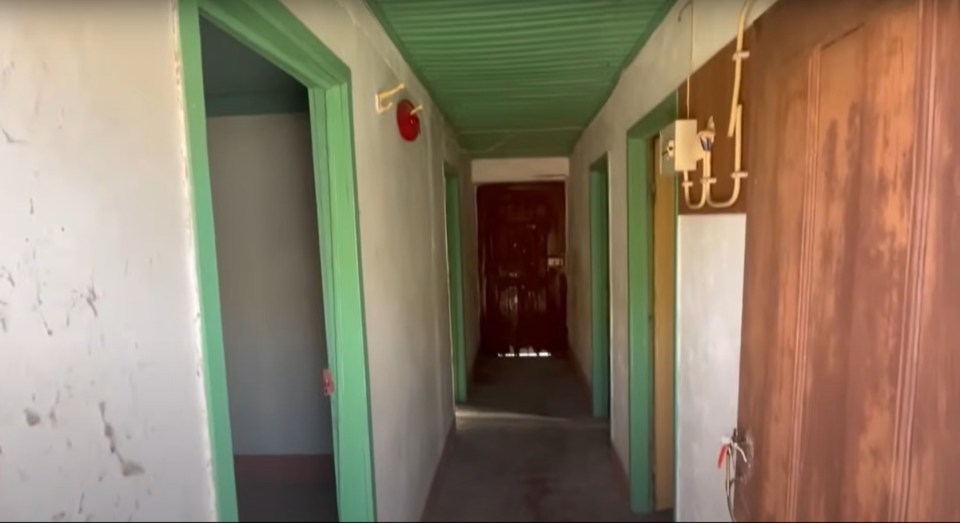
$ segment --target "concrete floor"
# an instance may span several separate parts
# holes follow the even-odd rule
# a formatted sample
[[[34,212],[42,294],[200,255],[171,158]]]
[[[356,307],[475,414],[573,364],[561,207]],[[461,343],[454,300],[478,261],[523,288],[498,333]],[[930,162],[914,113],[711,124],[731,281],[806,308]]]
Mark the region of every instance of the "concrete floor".
[[[671,512],[637,516],[630,512],[626,480],[615,464],[607,421],[590,418],[590,404],[570,362],[558,359],[524,359],[481,359],[477,382],[471,392],[471,403],[458,410],[457,432],[448,447],[437,475],[425,515],[425,521],[671,521]]]

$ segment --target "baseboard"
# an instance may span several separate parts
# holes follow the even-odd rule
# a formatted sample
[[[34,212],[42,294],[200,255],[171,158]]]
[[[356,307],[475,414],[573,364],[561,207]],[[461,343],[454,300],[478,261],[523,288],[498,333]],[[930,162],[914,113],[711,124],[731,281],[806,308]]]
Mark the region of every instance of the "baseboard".
[[[328,480],[332,477],[334,469],[334,458],[332,454],[324,455],[238,455],[234,456],[235,473],[238,479],[249,479],[259,481],[282,482],[314,482]]]
[[[420,521],[425,521],[430,506],[430,502],[437,487],[440,472],[444,467],[449,459],[448,450],[452,447],[452,443],[456,435],[457,422],[455,417],[454,417],[444,442],[441,452],[441,456],[438,462],[432,478],[428,492],[427,499],[424,501],[421,513]]]

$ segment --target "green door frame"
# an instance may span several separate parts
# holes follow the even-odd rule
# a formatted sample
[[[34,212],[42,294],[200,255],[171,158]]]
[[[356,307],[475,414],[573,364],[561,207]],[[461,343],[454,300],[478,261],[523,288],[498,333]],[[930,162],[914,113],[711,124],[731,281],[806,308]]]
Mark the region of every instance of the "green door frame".
[[[466,344],[464,328],[462,248],[461,231],[461,192],[459,175],[453,167],[444,163],[445,203],[446,231],[448,274],[451,340],[452,352],[453,378],[455,400],[459,403],[466,403],[468,394],[467,367],[465,349]]]
[[[337,389],[331,398],[338,505],[341,521],[374,521],[376,516],[366,344],[353,143],[350,69],[278,0],[178,0],[178,14],[188,161],[192,190],[204,373],[217,513],[221,521],[237,521],[238,515],[222,331],[213,210],[208,157],[200,33],[201,15],[278,66],[307,87],[308,94],[317,205],[328,358]]]
[[[591,165],[589,175],[590,221],[590,264],[591,286],[591,323],[593,416],[600,418],[609,417],[610,409],[610,320],[609,219],[609,178],[608,157],[605,155]]]
[[[653,356],[650,324],[653,283],[651,279],[651,257],[653,229],[653,212],[649,191],[650,168],[653,162],[650,156],[650,140],[677,118],[676,96],[671,94],[638,122],[627,134],[627,210],[628,266],[628,304],[629,406],[629,475],[631,507],[637,514],[653,511],[653,471],[651,451],[653,439]]]

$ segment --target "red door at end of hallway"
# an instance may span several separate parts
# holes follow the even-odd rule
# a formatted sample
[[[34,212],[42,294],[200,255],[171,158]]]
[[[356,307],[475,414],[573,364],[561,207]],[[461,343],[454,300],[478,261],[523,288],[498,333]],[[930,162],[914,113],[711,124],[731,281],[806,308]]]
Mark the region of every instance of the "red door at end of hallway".
[[[540,182],[536,183],[494,184],[481,186],[477,193],[480,272],[482,299],[481,341],[483,352],[488,355],[534,355],[563,353],[567,348],[565,250],[565,190],[563,182]]]

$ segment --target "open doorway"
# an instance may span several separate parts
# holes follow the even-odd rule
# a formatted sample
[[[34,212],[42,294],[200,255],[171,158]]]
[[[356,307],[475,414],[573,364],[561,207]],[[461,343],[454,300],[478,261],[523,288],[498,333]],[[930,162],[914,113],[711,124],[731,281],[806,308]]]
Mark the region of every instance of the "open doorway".
[[[466,403],[468,387],[466,345],[464,329],[462,248],[461,241],[460,200],[461,196],[459,175],[450,165],[444,164],[445,199],[445,215],[450,318],[454,394],[456,403]]]
[[[610,331],[609,208],[609,173],[607,156],[605,155],[590,166],[589,175],[590,223],[591,338],[592,353],[592,385],[593,413],[595,417],[608,418],[610,413]]]
[[[207,137],[213,204],[223,332],[239,517],[240,521],[336,521],[338,517],[330,398],[325,395],[323,375],[328,365],[311,140],[307,88],[207,20],[200,23],[207,122]]]
[[[267,514],[238,512],[234,446],[243,457],[249,446],[250,424],[259,438],[291,438],[304,453],[322,448],[323,394],[330,395],[328,440],[332,445],[335,482],[329,480],[339,520],[376,521],[370,424],[370,413],[353,152],[349,68],[278,0],[181,0],[177,3],[187,144],[199,291],[199,314],[217,519],[327,519],[334,504],[326,503],[321,514],[312,503],[286,513],[275,507],[292,504],[283,497],[300,495],[294,487],[277,496]],[[241,302],[243,327],[268,332],[259,367],[245,374],[227,360],[234,325],[231,292],[244,292],[274,293],[257,308]],[[261,84],[243,78],[250,66],[230,68],[231,63],[203,56],[202,31],[209,33],[207,22],[296,81],[297,89],[282,75]],[[269,371],[281,375],[286,368],[285,378],[310,374],[309,379],[298,380],[303,397],[321,390],[319,398],[297,397],[298,404],[267,401],[276,390],[258,391],[245,400],[230,396],[228,391],[246,393],[246,380],[261,379]],[[297,345],[286,337],[295,330],[313,344],[304,370],[276,364],[281,347]],[[204,61],[239,75],[225,83],[246,86],[246,90],[204,93]],[[244,278],[228,277],[230,259],[218,260],[218,249],[237,240],[248,267],[240,270]],[[309,411],[311,405],[320,407],[310,434],[306,429],[263,425]],[[246,117],[264,117],[257,125],[209,125],[216,135],[208,148],[208,117],[236,116],[238,110]],[[301,465],[262,468],[255,476],[259,481],[273,475],[303,481]],[[289,278],[302,271],[300,302],[278,291],[295,287],[286,279],[282,285],[265,278]],[[267,309],[281,298],[291,312],[264,327]],[[270,411],[268,420],[249,423],[243,401],[254,402],[257,408]],[[265,137],[264,128],[284,122],[285,134]],[[239,171],[262,185],[241,186],[233,179]],[[316,484],[323,476],[313,476],[314,485],[299,489],[317,498]],[[229,217],[243,216],[248,229],[234,227]],[[273,214],[269,206],[281,201],[292,207]],[[269,145],[290,158],[260,154]],[[244,279],[239,289],[221,291],[220,278],[227,286]],[[246,205],[223,203],[234,196],[249,198]],[[268,456],[284,455],[274,441]],[[292,257],[307,268],[293,271]],[[290,154],[290,148],[302,148],[309,154]],[[254,166],[240,160],[261,156]],[[323,371],[323,341],[329,372]],[[314,458],[314,471],[322,468],[322,459]],[[302,193],[292,197],[294,186]],[[256,198],[244,193],[259,191]],[[307,112],[303,114],[304,90]],[[307,171],[297,179],[297,170]]]

